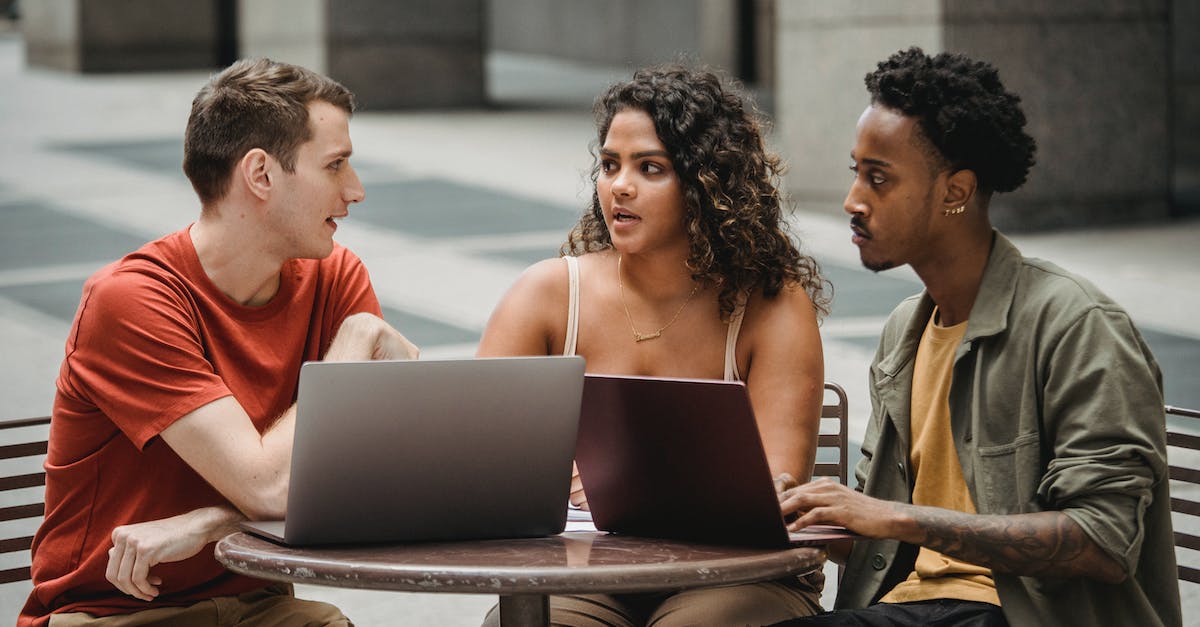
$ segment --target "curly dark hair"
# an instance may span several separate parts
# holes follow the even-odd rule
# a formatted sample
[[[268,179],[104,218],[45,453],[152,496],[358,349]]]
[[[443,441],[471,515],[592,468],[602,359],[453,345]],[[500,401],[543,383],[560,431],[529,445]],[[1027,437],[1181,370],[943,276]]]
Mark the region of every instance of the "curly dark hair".
[[[910,47],[879,63],[875,71],[866,75],[865,80],[872,102],[916,118],[925,137],[938,154],[940,167],[973,170],[983,193],[1009,192],[1023,185],[1035,160],[1036,142],[1023,130],[1027,120],[1020,107],[1020,97],[1005,89],[994,66],[959,54],[943,53],[931,57],[918,47]]]
[[[594,111],[598,135],[592,151],[596,161],[591,172],[593,191],[591,202],[563,244],[560,254],[583,254],[613,247],[595,188],[600,166],[596,148],[603,145],[615,114],[627,109],[647,112],[680,180],[686,209],[685,224],[691,249],[686,263],[694,280],[710,280],[721,286],[718,298],[722,319],[728,320],[746,294],[760,288],[768,299],[777,295],[787,281],[804,287],[819,315],[828,313],[830,284],[821,275],[816,260],[798,251],[787,231],[778,184],[783,168],[780,158],[764,148],[760,116],[742,97],[738,86],[723,82],[714,72],[675,64],[639,69],[630,81],[613,84],[595,100]]]

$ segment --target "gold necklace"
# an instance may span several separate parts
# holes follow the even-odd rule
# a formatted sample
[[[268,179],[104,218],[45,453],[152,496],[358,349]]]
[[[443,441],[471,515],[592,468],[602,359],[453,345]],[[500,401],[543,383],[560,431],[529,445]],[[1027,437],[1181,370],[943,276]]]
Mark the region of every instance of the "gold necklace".
[[[666,329],[673,324],[695,295],[700,285],[696,283],[688,297],[667,323],[655,331],[643,334],[638,331],[633,321],[624,297],[623,284],[621,276],[621,261],[622,257],[618,254],[617,270],[617,274],[620,298],[629,325],[636,343],[659,338]]]

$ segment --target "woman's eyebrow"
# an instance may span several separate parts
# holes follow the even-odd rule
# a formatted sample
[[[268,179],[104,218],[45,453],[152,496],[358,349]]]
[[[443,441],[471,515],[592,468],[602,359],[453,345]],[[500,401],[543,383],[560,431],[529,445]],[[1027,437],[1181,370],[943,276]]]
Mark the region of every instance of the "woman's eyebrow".
[[[647,151],[643,151],[635,152],[630,155],[630,158],[637,159],[653,156],[661,157],[669,159],[670,155],[664,150],[649,150]],[[599,153],[604,156],[617,157],[621,156],[618,152],[608,148],[600,148]]]

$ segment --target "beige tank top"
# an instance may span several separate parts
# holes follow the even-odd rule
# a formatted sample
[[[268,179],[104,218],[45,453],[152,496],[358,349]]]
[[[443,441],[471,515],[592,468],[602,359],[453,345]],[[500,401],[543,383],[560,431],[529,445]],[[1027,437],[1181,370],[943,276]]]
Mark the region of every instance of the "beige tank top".
[[[580,278],[578,258],[573,256],[565,256],[569,277],[569,304],[565,343],[563,355],[571,356],[576,354],[579,322],[579,292]],[[740,379],[736,361],[736,344],[743,318],[744,307],[739,307],[732,317],[728,325],[724,363],[724,381],[736,381]]]

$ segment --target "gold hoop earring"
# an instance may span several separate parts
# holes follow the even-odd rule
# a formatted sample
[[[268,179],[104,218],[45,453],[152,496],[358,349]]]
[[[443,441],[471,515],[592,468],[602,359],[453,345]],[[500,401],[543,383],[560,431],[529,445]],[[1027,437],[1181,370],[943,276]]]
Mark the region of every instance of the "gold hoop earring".
[[[944,209],[942,213],[946,216],[956,215],[961,214],[965,212],[965,204],[958,207],[951,209]]]

